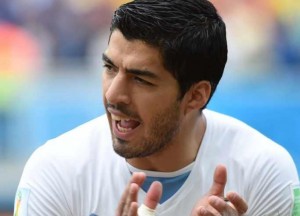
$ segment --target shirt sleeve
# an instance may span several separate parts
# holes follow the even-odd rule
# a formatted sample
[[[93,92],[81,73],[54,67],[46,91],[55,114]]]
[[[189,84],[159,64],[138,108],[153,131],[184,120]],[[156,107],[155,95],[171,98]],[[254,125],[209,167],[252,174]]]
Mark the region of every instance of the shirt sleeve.
[[[257,159],[257,163],[253,168],[252,176],[247,177],[250,181],[246,184],[249,185],[247,193],[248,195],[247,200],[249,208],[247,214],[247,215],[252,216],[293,216],[294,196],[293,188],[299,184],[299,179],[295,165],[291,157],[287,151],[282,148],[279,148],[271,152],[266,152],[260,155],[260,158]]]
[[[34,152],[27,162],[24,169],[15,197],[14,215],[19,216],[37,216],[41,215],[45,216],[64,215],[71,215],[65,195],[68,188],[67,179],[64,179],[58,166],[63,166],[63,164],[60,165],[46,148],[42,146]]]

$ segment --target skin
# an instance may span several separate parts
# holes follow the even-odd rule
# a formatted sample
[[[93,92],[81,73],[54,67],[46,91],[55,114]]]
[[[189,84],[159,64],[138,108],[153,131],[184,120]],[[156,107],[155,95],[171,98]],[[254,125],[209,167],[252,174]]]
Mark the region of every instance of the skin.
[[[227,180],[227,176],[226,167],[222,165],[218,165],[215,170],[212,186],[206,195],[199,200],[195,205],[191,213],[191,216],[213,216],[217,215],[228,216],[238,216],[242,215],[246,212],[248,208],[246,202],[237,193],[233,192],[228,192],[224,197],[224,191]],[[225,196],[229,201],[223,201]]]
[[[103,75],[103,98],[112,135],[113,145],[116,152],[126,158],[127,162],[138,169],[166,172],[176,171],[192,163],[195,159],[206,128],[206,119],[198,110],[205,105],[210,95],[211,89],[209,81],[200,81],[191,87],[181,100],[177,99],[180,94],[177,80],[164,68],[161,56],[158,49],[138,40],[127,41],[119,30],[115,30],[111,35],[108,47],[103,56],[105,69]],[[227,203],[223,200],[226,181],[226,167],[218,166],[214,175],[214,181],[211,188],[205,196],[196,203],[191,215],[196,216],[225,215],[241,215],[246,211],[247,206],[243,199],[233,192],[226,195],[231,203]],[[138,207],[137,200],[138,191],[145,179],[145,174],[140,173],[133,175],[131,180],[123,194],[116,212],[116,216],[136,216]],[[147,193],[144,204],[152,209],[156,208],[162,193],[162,185],[158,182],[154,182]],[[139,122],[137,127],[130,132],[120,133],[117,129],[115,116]]]
[[[137,168],[141,169],[166,172],[170,172],[175,171],[191,163],[195,158],[199,148],[205,129],[205,119],[203,115],[199,114],[199,110],[206,102],[210,93],[210,84],[206,81],[198,82],[179,102],[178,97],[180,95],[179,88],[177,81],[163,66],[160,54],[157,49],[137,40],[131,41],[126,40],[118,30],[115,30],[111,36],[108,47],[104,54],[104,61],[105,69],[103,75],[103,92],[104,104],[107,108],[107,115],[112,133],[113,145],[116,152],[127,159],[128,163]],[[124,118],[130,118],[138,121],[141,123],[132,135],[122,140],[114,130],[112,116],[113,114]],[[138,75],[134,72],[138,70],[143,72],[148,71],[152,76]],[[146,150],[152,152],[148,155],[140,156]],[[170,132],[166,140],[165,130]],[[177,158],[176,162],[171,159]],[[153,146],[154,150],[150,150]]]
[[[240,216],[246,213],[248,207],[245,201],[237,193],[233,192],[229,192],[225,195],[228,201],[224,201],[224,189],[227,181],[226,172],[226,168],[222,165],[218,165],[215,171],[212,185],[207,194],[200,199],[195,205],[191,212],[190,216]],[[138,191],[140,187],[144,181],[146,177],[144,173],[133,173],[131,180],[123,194],[118,206],[116,213],[116,216],[137,216],[138,205],[137,200]],[[144,204],[150,208],[154,210],[157,206],[161,197],[162,191],[162,185],[157,182],[153,182],[145,197]]]
[[[131,180],[127,186],[122,196],[117,209],[116,212],[116,216],[137,216],[138,205],[137,201],[137,197],[138,191],[142,184],[145,180],[146,179],[146,175],[144,173],[140,172],[141,173],[133,173]],[[144,202],[145,205],[154,210],[157,206],[162,194],[162,186],[160,182],[156,181],[152,183],[146,196]]]

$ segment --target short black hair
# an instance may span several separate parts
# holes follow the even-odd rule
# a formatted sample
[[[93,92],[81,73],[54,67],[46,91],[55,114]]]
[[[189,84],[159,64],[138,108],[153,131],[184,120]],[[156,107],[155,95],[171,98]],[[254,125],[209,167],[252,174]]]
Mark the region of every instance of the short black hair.
[[[112,21],[110,30],[111,34],[115,29],[119,29],[127,40],[141,40],[152,46],[157,47],[162,55],[164,66],[175,78],[179,84],[182,98],[192,85],[200,81],[205,80],[210,82],[212,90],[209,100],[212,96],[223,74],[227,58],[226,26],[222,19],[218,14],[216,9],[213,4],[206,0],[137,0],[124,4],[115,11]]]

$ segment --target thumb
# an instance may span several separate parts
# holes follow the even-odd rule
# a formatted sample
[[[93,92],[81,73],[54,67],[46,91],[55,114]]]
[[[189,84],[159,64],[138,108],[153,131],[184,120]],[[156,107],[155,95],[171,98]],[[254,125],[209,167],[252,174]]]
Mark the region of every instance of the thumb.
[[[220,164],[220,165],[217,166],[215,170],[213,179],[213,183],[209,191],[209,194],[211,195],[222,196],[223,198],[224,194],[224,191],[227,180],[227,173],[226,168],[225,166]]]
[[[147,193],[144,201],[144,205],[145,205],[149,208],[154,210],[155,208],[156,210],[157,205],[159,202],[161,198],[162,194],[162,184],[160,182],[156,181],[152,183]]]

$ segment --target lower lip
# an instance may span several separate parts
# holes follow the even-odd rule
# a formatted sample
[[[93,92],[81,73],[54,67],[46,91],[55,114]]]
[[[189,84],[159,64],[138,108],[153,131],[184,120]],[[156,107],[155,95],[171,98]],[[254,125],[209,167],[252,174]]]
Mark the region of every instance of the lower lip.
[[[118,130],[117,126],[117,122],[113,120],[112,121],[112,126],[113,132],[116,137],[126,141],[129,141],[134,135],[134,134],[140,126],[140,125],[135,128],[131,130],[126,132],[122,132]]]

